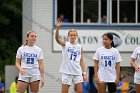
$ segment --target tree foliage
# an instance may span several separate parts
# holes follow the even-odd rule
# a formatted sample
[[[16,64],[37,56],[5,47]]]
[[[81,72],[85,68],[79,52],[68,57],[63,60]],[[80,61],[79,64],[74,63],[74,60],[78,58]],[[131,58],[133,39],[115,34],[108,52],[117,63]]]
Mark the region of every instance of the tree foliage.
[[[5,65],[14,65],[15,63],[15,58],[16,52],[18,48],[21,44],[22,38],[22,11],[21,13],[22,9],[22,0],[1,0],[0,3],[0,77],[1,75],[3,79],[4,77],[4,73]]]

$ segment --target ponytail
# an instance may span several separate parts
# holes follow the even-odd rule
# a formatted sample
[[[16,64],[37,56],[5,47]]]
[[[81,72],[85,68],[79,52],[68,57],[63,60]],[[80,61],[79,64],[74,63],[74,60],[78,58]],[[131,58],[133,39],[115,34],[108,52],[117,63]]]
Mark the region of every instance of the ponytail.
[[[111,46],[114,47],[114,43],[112,39],[112,41]]]
[[[28,42],[27,39],[24,44],[21,46],[26,46]]]

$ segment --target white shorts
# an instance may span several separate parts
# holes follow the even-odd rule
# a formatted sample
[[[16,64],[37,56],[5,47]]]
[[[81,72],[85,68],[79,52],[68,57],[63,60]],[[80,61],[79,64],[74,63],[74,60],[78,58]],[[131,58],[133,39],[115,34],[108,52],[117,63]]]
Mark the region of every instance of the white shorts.
[[[134,78],[134,83],[139,84],[140,84],[140,73],[136,73],[135,71]]]
[[[23,76],[19,76],[18,81],[22,81],[28,83],[35,82],[33,81],[38,81],[42,78],[40,76],[28,77]]]
[[[134,83],[139,84],[140,84],[140,78],[138,78],[134,77]]]
[[[74,75],[62,73],[62,84],[66,84],[71,85],[72,82],[75,84],[82,82],[83,82],[83,76],[81,75]]]

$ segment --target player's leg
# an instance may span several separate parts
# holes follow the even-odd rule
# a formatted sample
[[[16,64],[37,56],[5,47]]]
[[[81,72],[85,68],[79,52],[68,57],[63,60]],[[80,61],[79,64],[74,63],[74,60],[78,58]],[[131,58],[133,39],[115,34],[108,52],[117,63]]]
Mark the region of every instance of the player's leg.
[[[108,89],[109,93],[116,93],[116,87],[117,87],[115,83],[116,82],[111,82],[106,84],[108,84]]]
[[[16,89],[17,93],[23,93],[27,90],[28,84],[28,78],[24,77],[20,77],[18,78],[17,91]]]
[[[83,76],[81,75],[74,75],[73,77],[73,81],[75,85],[75,87],[76,93],[82,93],[82,88]]]
[[[68,93],[68,92],[70,85],[66,84],[62,84],[62,86],[61,93]]]
[[[27,90],[28,84],[27,82],[19,81],[18,80],[17,88],[17,92],[19,93],[23,93]]]
[[[139,77],[135,74],[134,76],[134,80],[136,93],[140,93],[140,81]]]
[[[41,76],[33,76],[35,77],[30,77],[30,91],[34,93],[38,93],[39,89],[40,77]]]
[[[76,92],[77,93],[82,93],[82,82],[75,84]]]
[[[33,93],[38,93],[39,89],[39,81],[40,83],[39,79],[38,81],[31,82],[30,85],[30,91]]]
[[[140,93],[140,84],[137,84],[135,85],[136,93]]]
[[[61,93],[68,93],[69,88],[72,82],[72,78],[73,76],[72,75],[63,73],[62,76],[62,84]]]
[[[98,89],[98,93],[105,93],[106,87],[106,83],[100,83],[98,84],[97,85]]]

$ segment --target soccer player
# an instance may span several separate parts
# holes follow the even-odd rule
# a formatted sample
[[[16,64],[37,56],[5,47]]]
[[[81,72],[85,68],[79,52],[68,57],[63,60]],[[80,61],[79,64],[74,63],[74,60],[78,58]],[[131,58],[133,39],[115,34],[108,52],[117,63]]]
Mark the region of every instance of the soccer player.
[[[97,85],[98,89],[98,93],[105,93],[106,87],[106,85],[108,85],[108,89],[109,93],[115,93],[116,91],[116,86],[119,81],[120,67],[120,61],[122,61],[121,57],[118,50],[112,47],[114,46],[113,41],[113,35],[110,33],[106,33],[102,36],[103,40],[103,47],[98,48],[95,53],[93,58],[94,60],[94,69],[95,81]]]
[[[140,93],[140,47],[137,47],[134,51],[131,56],[131,62],[130,63],[133,68],[135,68],[134,81],[135,85],[136,93]]]
[[[19,48],[17,51],[16,58],[16,62],[15,64],[17,68],[19,71],[19,75],[17,87],[17,92],[20,93],[24,93],[27,88],[28,84],[30,85],[30,89],[32,93],[38,93],[39,87],[39,83],[41,80],[41,87],[45,86],[44,85],[44,69],[43,56],[42,49],[35,45],[37,34],[36,36],[36,32],[32,31],[31,31],[27,33],[27,37],[26,41],[24,45],[20,47]]]
[[[87,77],[85,69],[85,65],[83,61],[82,50],[82,49],[81,45],[77,44],[76,39],[78,36],[78,34],[76,30],[74,29],[69,30],[68,35],[67,35],[69,39],[69,42],[66,42],[61,39],[59,33],[59,31],[61,24],[62,23],[60,18],[58,18],[56,25],[56,29],[55,38],[58,44],[59,44],[63,47],[62,48],[63,61],[60,68],[60,72],[62,73],[62,92],[60,93],[68,93],[68,90],[72,82],[75,84],[76,89],[77,93],[82,93],[82,86],[83,78],[86,82],[87,78]]]

